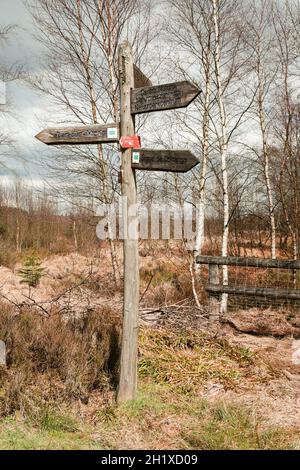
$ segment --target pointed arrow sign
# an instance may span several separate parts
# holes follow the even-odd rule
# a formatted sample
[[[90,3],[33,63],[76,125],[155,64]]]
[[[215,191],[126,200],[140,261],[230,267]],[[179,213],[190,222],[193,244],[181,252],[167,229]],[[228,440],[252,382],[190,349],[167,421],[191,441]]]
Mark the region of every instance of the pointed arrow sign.
[[[89,125],[77,127],[53,128],[45,129],[35,136],[36,138],[47,145],[75,144],[85,144],[108,143],[119,142],[119,125],[115,123],[110,124],[100,125]]]
[[[151,87],[152,85],[152,83],[150,79],[144,75],[144,74],[135,64],[134,67],[134,82],[135,88],[147,87]]]
[[[134,114],[144,113],[179,108],[188,106],[199,94],[201,90],[191,83],[187,81],[182,81],[163,85],[139,88],[132,90],[131,105],[131,113]]]
[[[199,163],[199,160],[188,150],[173,150],[141,149],[134,149],[132,152],[132,168],[140,170],[165,171],[176,172],[187,172]]]

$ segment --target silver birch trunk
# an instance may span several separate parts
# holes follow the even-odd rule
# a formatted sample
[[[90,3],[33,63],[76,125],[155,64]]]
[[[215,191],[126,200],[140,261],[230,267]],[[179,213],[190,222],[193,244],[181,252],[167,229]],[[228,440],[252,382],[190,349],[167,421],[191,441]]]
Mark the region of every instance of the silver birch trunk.
[[[220,116],[221,126],[220,151],[221,155],[221,165],[223,193],[223,224],[222,245],[222,249],[221,253],[223,257],[228,256],[229,221],[229,206],[228,183],[227,160],[227,151],[228,147],[227,140],[227,123],[223,95],[223,90],[221,74],[221,65],[220,67],[221,59],[220,42],[219,19],[218,11],[219,5],[219,0],[213,0],[213,17],[215,33],[215,69],[217,93],[217,98]],[[220,314],[226,313],[228,301],[228,294],[222,294],[220,306]],[[223,285],[228,285],[228,266],[222,266],[222,275]]]

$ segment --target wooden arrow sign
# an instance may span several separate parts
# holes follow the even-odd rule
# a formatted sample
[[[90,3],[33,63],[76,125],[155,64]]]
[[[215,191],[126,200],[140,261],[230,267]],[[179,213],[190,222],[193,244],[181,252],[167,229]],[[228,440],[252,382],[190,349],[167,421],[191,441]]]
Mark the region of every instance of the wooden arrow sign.
[[[51,145],[74,144],[72,145],[81,144],[112,143],[119,141],[119,126],[116,122],[111,124],[99,125],[89,125],[77,127],[53,128],[49,128],[42,131],[36,135],[36,138],[47,145]]]
[[[150,79],[144,75],[144,73],[135,65],[133,66],[134,70],[134,84],[135,88],[148,87],[152,86],[152,83]]]
[[[132,168],[140,170],[165,171],[178,172],[187,172],[199,163],[199,160],[188,150],[173,150],[141,149],[134,149],[132,152]]]
[[[134,114],[144,113],[179,108],[188,106],[199,94],[201,90],[191,83],[187,81],[183,81],[162,85],[149,87],[145,87],[132,90],[131,103],[131,113]]]

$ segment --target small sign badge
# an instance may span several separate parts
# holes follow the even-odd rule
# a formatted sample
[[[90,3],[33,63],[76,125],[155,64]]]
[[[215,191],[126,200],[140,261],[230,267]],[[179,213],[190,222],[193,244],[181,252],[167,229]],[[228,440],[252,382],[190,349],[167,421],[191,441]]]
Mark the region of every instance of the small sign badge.
[[[132,162],[135,163],[139,163],[140,161],[140,153],[138,152],[133,152],[132,155]]]
[[[122,148],[140,148],[141,146],[141,140],[139,136],[134,135],[132,136],[122,136],[120,140],[120,144]]]
[[[110,138],[116,138],[118,137],[117,128],[115,127],[111,128],[107,128],[107,137]]]

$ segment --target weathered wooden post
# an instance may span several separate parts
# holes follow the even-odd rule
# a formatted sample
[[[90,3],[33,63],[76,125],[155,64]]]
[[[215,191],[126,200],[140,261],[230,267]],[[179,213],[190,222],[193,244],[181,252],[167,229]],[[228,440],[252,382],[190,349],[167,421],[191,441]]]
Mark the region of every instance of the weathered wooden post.
[[[122,157],[121,173],[122,179],[123,213],[124,235],[124,294],[122,348],[121,354],[119,388],[118,391],[118,402],[135,398],[137,387],[137,358],[138,334],[139,281],[138,241],[137,237],[138,219],[136,211],[136,205],[137,201],[136,192],[135,170],[131,167],[132,159],[132,148],[121,149]],[[130,44],[127,41],[120,46],[119,53],[120,101],[120,136],[133,136],[135,131],[134,126],[134,118],[131,113],[131,93],[134,88],[134,74],[132,52]]]
[[[6,366],[6,346],[4,341],[0,340],[0,365]]]
[[[219,320],[220,310],[220,300],[213,295],[215,294],[209,293],[209,320],[213,321],[217,321]],[[219,271],[219,265],[215,264],[209,264],[209,284],[212,285],[219,285],[220,280]]]
[[[139,305],[138,228],[137,197],[135,174],[135,170],[186,172],[200,162],[190,151],[182,150],[131,148],[141,141],[135,134],[134,115],[138,114],[186,107],[199,95],[200,91],[196,86],[187,81],[178,82],[156,86],[152,86],[151,81],[133,64],[132,49],[128,41],[120,45],[118,61],[120,90],[120,123],[49,128],[45,129],[35,137],[47,145],[69,145],[92,144],[121,143],[121,178],[123,202],[124,254],[124,288],[123,329],[119,385],[117,399],[121,401],[134,399],[137,388],[138,309]]]

